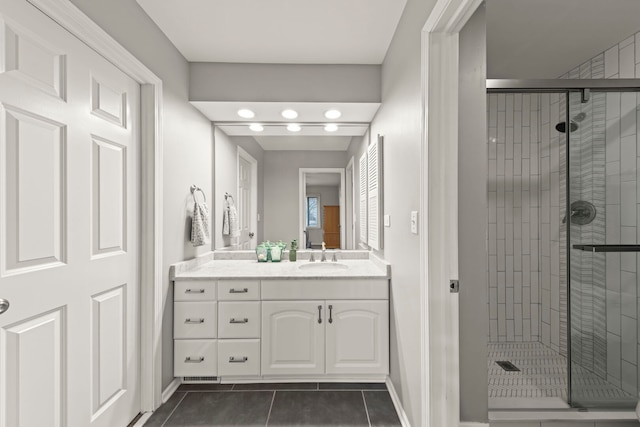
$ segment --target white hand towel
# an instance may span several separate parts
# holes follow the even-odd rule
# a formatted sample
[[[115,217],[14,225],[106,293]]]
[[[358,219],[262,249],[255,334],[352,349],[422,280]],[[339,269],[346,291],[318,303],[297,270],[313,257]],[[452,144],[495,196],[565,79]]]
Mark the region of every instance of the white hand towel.
[[[224,208],[223,213],[223,222],[222,235],[224,236],[228,236],[230,235],[229,224],[229,207],[228,205]]]
[[[238,214],[236,208],[233,204],[230,204],[228,212],[229,216],[229,222],[228,220],[230,234],[232,237],[236,237],[240,235],[240,230],[238,222]]]
[[[192,220],[191,243],[192,241],[193,246],[201,246],[210,242],[209,219],[209,211],[206,202],[200,203],[196,200],[194,204],[194,208]]]

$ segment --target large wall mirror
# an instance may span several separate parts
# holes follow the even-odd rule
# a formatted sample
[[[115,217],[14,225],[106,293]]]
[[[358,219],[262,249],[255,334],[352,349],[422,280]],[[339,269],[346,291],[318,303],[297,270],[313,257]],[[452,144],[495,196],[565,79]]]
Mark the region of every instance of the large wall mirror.
[[[285,241],[289,247],[292,241],[296,240],[300,249],[321,249],[323,241],[327,249],[353,250],[371,248],[368,241],[360,236],[362,216],[368,221],[369,212],[360,210],[361,172],[358,159],[367,154],[372,143],[367,123],[343,124],[328,137],[322,126],[310,124],[303,125],[299,135],[273,130],[265,124],[259,136],[245,123],[214,123],[214,155],[215,159],[214,200],[212,208],[212,241],[215,250],[251,250],[264,241]],[[369,176],[370,170],[366,167],[365,175]],[[369,230],[368,222],[364,229]]]

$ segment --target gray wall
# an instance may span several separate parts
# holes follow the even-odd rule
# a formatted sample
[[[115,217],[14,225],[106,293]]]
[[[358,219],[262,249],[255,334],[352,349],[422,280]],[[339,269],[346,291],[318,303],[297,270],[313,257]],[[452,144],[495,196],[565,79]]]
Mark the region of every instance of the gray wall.
[[[475,13],[462,30],[459,40],[460,45],[459,62],[460,68],[459,147],[459,220],[459,269],[460,291],[459,299],[460,337],[459,357],[460,363],[460,416],[462,421],[488,421],[488,382],[486,365],[487,355],[486,341],[488,332],[487,287],[486,264],[488,217],[487,184],[480,177],[487,176],[487,153],[485,141],[487,133],[486,104],[486,38],[485,9],[483,4]]]
[[[173,379],[172,302],[172,292],[168,279],[168,270],[170,264],[197,256],[212,249],[210,245],[194,248],[190,242],[190,226],[189,211],[193,203],[189,189],[191,184],[196,184],[204,189],[208,200],[213,199],[211,186],[213,175],[212,129],[209,121],[188,103],[188,88],[189,66],[184,58],[134,0],[95,1],[91,0],[72,0],[73,3],[163,80],[163,117],[164,173],[163,177],[164,189],[164,219],[163,288],[164,300],[162,358],[162,385],[164,389]]]
[[[420,191],[421,115],[422,96],[421,85],[421,31],[436,0],[408,0],[403,14],[383,64],[382,77],[382,104],[371,126],[371,135],[384,134],[384,213],[391,216],[391,227],[384,229],[384,258],[392,264],[390,329],[390,377],[412,426],[421,426],[421,377],[426,374],[421,367],[420,328],[420,287],[427,285],[420,282],[419,236],[410,232],[410,211],[420,211]],[[421,213],[422,223],[418,229],[425,230],[424,221],[426,213]]]
[[[291,64],[241,64],[219,63],[190,63],[190,101],[234,101],[273,102],[277,101],[290,102],[380,102],[380,81],[381,69],[380,65],[313,65]]]
[[[308,184],[306,191],[308,195],[320,195],[320,205],[319,212],[322,217],[320,229],[313,229],[309,231],[309,236],[313,245],[320,245],[323,240],[324,216],[323,217],[324,210],[324,206],[336,206],[340,204],[339,196],[340,188],[339,186],[309,186]]]
[[[222,213],[225,206],[224,194],[228,193],[237,198],[237,148],[241,147],[251,155],[258,163],[257,177],[258,181],[258,200],[257,213],[262,216],[263,210],[263,203],[264,151],[254,138],[249,136],[229,136],[216,127],[214,132],[215,138],[215,165],[214,200],[211,218],[213,226],[214,248],[221,249],[231,245],[230,236],[222,236]],[[264,234],[263,221],[259,221],[254,239],[259,242]]]
[[[345,168],[348,161],[344,151],[265,151],[264,156],[264,213],[263,217],[264,227],[264,240],[291,242],[294,239],[298,240],[303,226],[299,220],[299,168]]]

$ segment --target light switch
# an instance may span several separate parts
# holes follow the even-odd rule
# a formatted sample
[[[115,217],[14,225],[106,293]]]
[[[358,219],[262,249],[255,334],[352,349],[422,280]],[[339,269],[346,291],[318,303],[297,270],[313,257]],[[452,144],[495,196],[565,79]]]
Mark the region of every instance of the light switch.
[[[411,229],[411,233],[416,234],[418,234],[418,211],[411,211],[411,225],[410,223]]]
[[[386,227],[390,227],[390,215],[384,215],[384,226]]]

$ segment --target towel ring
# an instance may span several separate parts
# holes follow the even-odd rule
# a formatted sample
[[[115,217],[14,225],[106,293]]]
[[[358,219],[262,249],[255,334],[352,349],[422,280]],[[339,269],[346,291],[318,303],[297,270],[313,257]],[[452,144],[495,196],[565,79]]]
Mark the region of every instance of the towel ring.
[[[235,204],[234,198],[233,200],[233,196],[232,196],[228,193],[226,191],[225,195],[225,199],[226,201],[229,197]]]
[[[195,185],[191,185],[190,190],[192,195],[193,195],[195,201],[195,192],[198,191],[203,195],[204,201],[206,204],[206,196],[203,190],[199,187]]]

